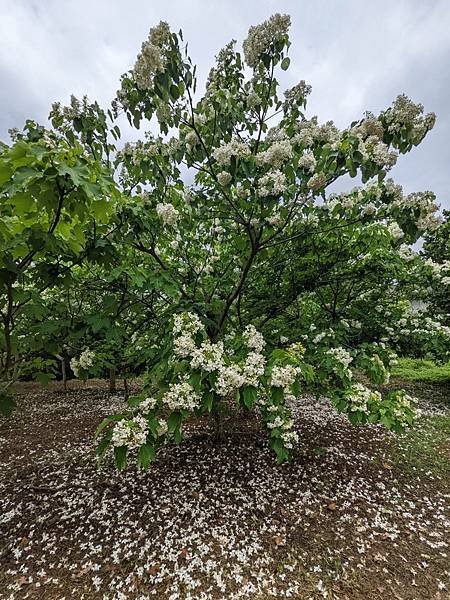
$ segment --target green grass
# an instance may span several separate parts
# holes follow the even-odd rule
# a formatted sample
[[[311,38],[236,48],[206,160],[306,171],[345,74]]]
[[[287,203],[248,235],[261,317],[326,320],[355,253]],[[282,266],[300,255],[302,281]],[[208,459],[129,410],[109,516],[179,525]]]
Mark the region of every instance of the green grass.
[[[432,383],[450,383],[450,361],[443,365],[437,365],[430,360],[407,358],[401,358],[396,366],[393,368],[392,373],[393,377],[397,377],[411,381],[420,381]]]
[[[443,477],[448,477],[450,472],[450,465],[448,455],[449,451],[450,427],[450,416],[436,416],[421,419],[410,429],[404,434],[400,435],[397,439],[393,449],[392,459],[401,469],[412,474],[426,472]]]

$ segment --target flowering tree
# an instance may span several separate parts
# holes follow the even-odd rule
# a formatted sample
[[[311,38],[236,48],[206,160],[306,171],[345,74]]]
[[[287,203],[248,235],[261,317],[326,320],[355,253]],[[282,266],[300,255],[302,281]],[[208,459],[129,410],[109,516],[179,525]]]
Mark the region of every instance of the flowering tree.
[[[23,370],[24,341],[18,338],[24,318],[36,318],[42,310],[42,294],[59,280],[63,280],[73,266],[79,263],[95,250],[98,237],[102,232],[116,192],[116,187],[108,172],[101,163],[85,152],[83,147],[74,140],[70,143],[56,132],[46,130],[29,120],[22,133],[12,131],[13,145],[0,144],[0,212],[1,217],[0,238],[2,252],[0,258],[0,408],[7,413],[13,404],[9,390]]]
[[[373,294],[380,280],[370,269],[395,253],[400,266],[399,240],[409,243],[437,225],[435,197],[429,192],[407,195],[384,177],[399,157],[420,143],[436,119],[403,95],[378,116],[370,114],[341,131],[331,122],[320,124],[316,117],[306,119],[305,109],[310,87],[303,81],[280,96],[276,72],[289,68],[289,16],[276,15],[249,31],[241,56],[233,41],[220,51],[208,78],[204,95],[198,96],[196,70],[187,53],[181,34],[171,32],[166,22],[151,30],[132,70],[124,75],[112,110],[117,120],[124,114],[133,128],[150,122],[150,130],[140,142],[126,144],[114,157],[120,184],[127,199],[119,209],[120,241],[147,257],[162,297],[170,301],[161,313],[160,352],[153,362],[143,394],[131,399],[129,411],[106,419],[98,428],[100,457],[112,445],[119,468],[125,466],[128,450],[137,449],[138,464],[146,468],[159,446],[168,439],[181,440],[183,421],[192,415],[215,413],[220,433],[220,407],[231,399],[247,409],[256,407],[279,461],[288,459],[295,441],[289,407],[305,385],[327,395],[354,423],[381,422],[390,429],[399,430],[413,421],[413,401],[402,390],[385,397],[354,381],[353,368],[364,371],[375,384],[386,380],[392,355],[388,346],[328,335],[326,331],[305,332],[304,310],[289,329],[289,309],[307,306],[310,295],[341,325],[344,296],[320,297],[330,282],[363,278],[365,295]],[[328,186],[345,174],[360,175],[365,186],[338,197],[326,194]],[[274,326],[281,319],[289,335],[273,336]],[[61,124],[72,115],[59,108],[56,112]],[[288,289],[288,298],[279,296]]]
[[[426,235],[422,253],[426,260],[426,264],[428,268],[428,276],[423,284],[423,287],[426,293],[426,301],[442,318],[447,326],[450,326],[450,296],[449,292],[450,284],[450,211],[443,211],[444,222],[437,230]]]

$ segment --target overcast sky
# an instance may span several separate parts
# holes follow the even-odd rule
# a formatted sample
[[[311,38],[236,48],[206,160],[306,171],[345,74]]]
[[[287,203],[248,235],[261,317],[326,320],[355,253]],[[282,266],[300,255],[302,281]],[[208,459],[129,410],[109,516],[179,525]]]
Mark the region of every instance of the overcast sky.
[[[0,0],[0,139],[6,139],[8,128],[22,126],[25,119],[32,118],[44,124],[52,102],[59,100],[67,104],[71,93],[80,96],[85,94],[106,106],[114,95],[121,74],[130,68],[150,27],[165,19],[175,31],[182,27],[193,60],[198,65],[201,82],[205,79],[215,53],[232,38],[242,42],[250,25],[257,24],[276,12],[289,13],[292,19],[290,56],[292,65],[281,81],[288,87],[304,79],[313,86],[307,116],[318,115],[320,121],[333,119],[340,128],[361,117],[366,109],[376,113],[387,107],[398,94],[403,92],[437,114],[437,125],[421,145],[399,161],[391,174],[408,191],[433,190],[444,207],[450,207],[450,0],[372,0],[366,3],[359,0],[183,0],[11,0]]]

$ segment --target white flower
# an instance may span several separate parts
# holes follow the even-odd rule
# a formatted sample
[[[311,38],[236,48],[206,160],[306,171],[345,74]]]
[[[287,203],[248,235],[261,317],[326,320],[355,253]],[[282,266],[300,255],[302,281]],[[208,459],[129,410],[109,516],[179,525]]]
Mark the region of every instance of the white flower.
[[[91,367],[92,367],[94,363],[95,353],[87,348],[80,354],[78,359],[73,357],[70,362],[70,366],[76,377],[78,377],[80,369],[87,371]]]
[[[253,325],[248,325],[244,330],[243,337],[248,347],[260,352],[264,349],[265,343],[264,339],[261,333],[257,331]]]
[[[283,220],[280,213],[275,211],[272,215],[266,218],[266,222],[273,226],[278,226],[282,224]]]
[[[145,399],[138,405],[138,407],[139,411],[143,412],[147,412],[155,408],[157,404],[157,399],[153,397],[149,397]]]
[[[242,369],[237,365],[232,365],[223,367],[219,370],[217,379],[214,387],[217,394],[221,396],[226,396],[243,386],[246,382],[245,378],[242,374]]]
[[[199,406],[200,400],[200,396],[196,393],[191,385],[186,381],[183,381],[171,384],[163,396],[161,401],[163,405],[167,406],[171,411],[184,409],[189,410],[194,410]]]
[[[316,166],[316,160],[314,155],[311,151],[307,150],[303,154],[299,159],[298,163],[299,167],[300,167],[313,174]]]
[[[217,174],[217,180],[220,185],[224,187],[228,185],[231,182],[232,178],[231,174],[226,171],[221,171],[221,172]]]
[[[199,139],[197,134],[196,131],[192,130],[186,134],[185,139],[187,147],[190,149],[194,148],[199,142]]]
[[[279,170],[273,170],[275,171],[270,171],[259,179],[258,186],[259,196],[264,197],[271,195],[281,195],[286,189],[286,177],[284,173]]]
[[[394,239],[395,240],[401,239],[404,235],[404,234],[402,230],[396,222],[392,222],[392,223],[388,225],[387,229],[390,234]]]
[[[111,445],[118,447],[123,446],[127,446],[130,448],[134,448],[143,445],[146,441],[148,430],[147,420],[141,416],[136,416],[131,419],[123,419],[115,424],[113,430],[111,441]]]
[[[336,347],[338,348],[333,348],[327,351],[327,354],[334,357],[336,361],[347,367],[349,366],[353,359],[351,355],[345,349],[341,347]]]
[[[182,358],[186,358],[192,354],[196,348],[195,342],[191,335],[188,333],[180,336],[174,339],[174,354]]]
[[[211,343],[208,339],[201,344],[200,348],[196,348],[191,353],[192,358],[190,364],[193,369],[201,369],[208,372],[214,371],[220,368],[223,363],[223,355],[224,353],[223,342]]]
[[[138,87],[143,90],[152,88],[152,79],[154,75],[164,70],[165,62],[164,54],[162,49],[170,37],[170,30],[168,24],[163,21],[155,28],[151,28],[148,40],[142,44],[141,52],[138,56],[133,69],[134,78]]]
[[[260,377],[264,374],[265,368],[265,357],[257,351],[256,352],[252,351],[247,356],[244,363],[242,371],[243,376],[247,385],[251,385],[255,387],[259,386]]]
[[[300,372],[299,368],[292,365],[287,365],[283,367],[275,365],[272,369],[270,384],[275,387],[282,387],[285,391],[289,391],[296,378]]]
[[[213,156],[219,165],[224,166],[230,165],[231,159],[233,157],[239,158],[243,158],[250,155],[251,151],[248,145],[241,141],[234,138],[230,143],[224,144],[218,148],[213,152]]]
[[[174,316],[173,335],[183,334],[187,334],[194,335],[199,331],[203,331],[204,327],[199,318],[195,313],[187,312],[183,312],[185,313],[180,313]]]
[[[177,223],[179,216],[179,212],[172,204],[168,203],[158,203],[156,207],[156,211],[159,217],[161,218],[165,225],[173,226]]]
[[[247,65],[254,69],[259,65],[260,59],[263,54],[269,54],[274,46],[286,37],[290,26],[290,17],[286,15],[275,14],[258,26],[254,26],[250,27],[247,37],[243,44],[244,55]]]
[[[307,185],[311,190],[316,191],[320,189],[325,187],[327,180],[326,175],[323,173],[316,173],[307,181]]]
[[[258,154],[256,158],[257,164],[262,165],[268,164],[276,168],[280,167],[285,162],[291,158],[293,153],[291,144],[287,139],[282,141],[277,141],[271,144],[268,149]]]
[[[312,88],[302,79],[297,85],[289,89],[284,92],[285,100],[283,104],[283,108],[286,112],[289,108],[295,104],[303,104],[306,98],[311,92]]]
[[[376,206],[372,203],[368,202],[362,209],[362,211],[361,211],[363,216],[370,216],[376,213],[378,211],[377,210]]]
[[[164,419],[159,419],[158,423],[158,427],[157,432],[158,436],[161,436],[168,432],[168,425],[166,420]]]

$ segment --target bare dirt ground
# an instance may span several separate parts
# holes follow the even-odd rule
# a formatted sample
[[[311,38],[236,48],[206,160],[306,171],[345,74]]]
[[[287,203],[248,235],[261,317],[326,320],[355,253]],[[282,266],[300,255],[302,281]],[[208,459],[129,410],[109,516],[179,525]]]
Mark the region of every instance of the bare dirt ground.
[[[131,467],[119,474],[110,463],[97,469],[91,434],[103,416],[123,407],[123,401],[108,394],[105,382],[74,382],[65,394],[54,384],[46,390],[33,385],[21,385],[18,412],[0,425],[0,599],[186,599],[192,600],[250,598],[257,600],[273,598],[314,599],[445,599],[450,597],[448,531],[449,470],[448,412],[449,390],[442,387],[417,385],[415,391],[421,395],[424,414],[412,430],[399,438],[377,426],[355,427],[322,402],[303,397],[295,411],[296,425],[301,441],[293,463],[278,467],[253,419],[232,422],[226,443],[213,445],[205,423],[187,428],[182,445],[165,447],[146,474]]]

